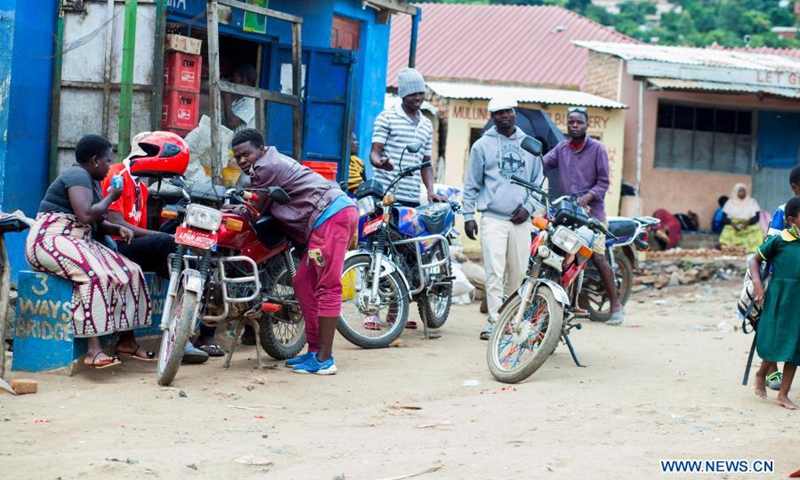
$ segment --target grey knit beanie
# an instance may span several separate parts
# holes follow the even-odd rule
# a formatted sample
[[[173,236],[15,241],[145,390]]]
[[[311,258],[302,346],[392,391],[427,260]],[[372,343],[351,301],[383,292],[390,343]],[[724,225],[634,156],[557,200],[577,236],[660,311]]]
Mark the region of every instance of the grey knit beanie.
[[[401,70],[398,76],[398,97],[403,98],[409,95],[421,92],[425,93],[425,82],[423,77],[416,69],[410,68],[406,68]]]

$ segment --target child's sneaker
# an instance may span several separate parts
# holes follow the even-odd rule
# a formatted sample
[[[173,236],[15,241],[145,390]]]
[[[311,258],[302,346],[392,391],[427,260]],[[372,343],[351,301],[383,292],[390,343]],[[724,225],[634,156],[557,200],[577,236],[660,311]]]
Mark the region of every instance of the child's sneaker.
[[[301,364],[305,362],[313,356],[313,352],[308,352],[300,356],[290,359],[285,362],[285,367],[293,367]]]
[[[317,362],[317,353],[313,353],[312,356],[302,363],[293,367],[293,373],[306,374],[331,375],[336,374],[338,370],[335,365],[333,357],[323,362]]]

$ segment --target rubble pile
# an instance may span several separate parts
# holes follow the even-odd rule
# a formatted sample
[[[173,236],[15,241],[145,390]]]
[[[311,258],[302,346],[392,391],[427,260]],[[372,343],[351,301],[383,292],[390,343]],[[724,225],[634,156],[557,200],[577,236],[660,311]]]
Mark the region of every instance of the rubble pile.
[[[716,281],[728,281],[742,278],[747,267],[745,252],[736,252],[705,249],[691,250],[677,250],[649,253],[646,261],[641,263],[634,277],[634,291],[639,291],[653,287],[657,289],[682,285],[689,285],[703,282]]]

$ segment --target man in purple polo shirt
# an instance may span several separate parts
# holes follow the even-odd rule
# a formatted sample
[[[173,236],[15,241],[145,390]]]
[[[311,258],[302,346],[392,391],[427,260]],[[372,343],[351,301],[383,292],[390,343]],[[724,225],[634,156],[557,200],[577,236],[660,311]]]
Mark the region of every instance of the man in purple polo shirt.
[[[561,142],[545,155],[544,162],[547,169],[557,169],[561,190],[565,195],[577,195],[579,204],[587,209],[590,215],[606,225],[606,216],[604,198],[609,186],[609,165],[605,146],[587,135],[588,114],[585,108],[571,108],[569,112],[567,123],[568,139]],[[598,235],[595,240],[593,260],[600,273],[611,303],[611,317],[606,323],[610,325],[620,325],[624,319],[624,311],[619,301],[614,281],[613,271],[605,256],[605,235]]]

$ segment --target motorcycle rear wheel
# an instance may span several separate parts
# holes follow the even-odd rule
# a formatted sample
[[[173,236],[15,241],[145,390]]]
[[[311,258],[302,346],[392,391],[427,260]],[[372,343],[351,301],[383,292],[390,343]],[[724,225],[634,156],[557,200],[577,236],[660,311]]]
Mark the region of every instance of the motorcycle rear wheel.
[[[295,297],[291,274],[283,258],[277,258],[275,266],[275,273],[268,279],[270,287],[270,296],[287,302],[279,311],[272,313],[264,312],[258,321],[261,346],[268,355],[277,360],[285,360],[295,357],[303,348],[306,342],[304,318]]]
[[[448,318],[452,301],[452,279],[444,283],[430,288],[426,288],[418,298],[417,304],[419,313],[422,321],[426,322],[427,327],[431,329],[437,329],[442,327]],[[431,254],[433,260],[447,259],[445,265],[438,267],[438,271],[431,274],[434,281],[438,277],[449,277],[451,273],[451,268],[448,249],[441,242]]]
[[[170,317],[175,319],[163,333],[159,353],[157,369],[157,381],[159,385],[166,386],[170,385],[176,375],[181,363],[192,325],[195,321],[195,316],[199,302],[199,295],[195,292],[185,290],[182,277],[173,303],[174,307]]]
[[[578,302],[580,306],[588,311],[592,321],[600,322],[604,322],[610,319],[611,315],[609,299],[604,285],[602,281],[599,277],[599,273],[593,265],[593,275],[597,278],[593,280],[585,280],[583,290],[580,292]],[[618,286],[618,295],[620,303],[624,306],[627,302],[630,296],[634,276],[632,262],[621,252],[615,256],[616,269],[614,270],[615,282]]]
[[[494,326],[487,348],[487,362],[490,372],[499,382],[512,384],[518,383],[526,379],[538,370],[550,356],[555,349],[561,337],[563,322],[563,306],[556,299],[549,286],[540,284],[525,313],[525,317],[516,332],[512,328],[513,321],[521,305],[521,297],[515,293],[502,312]],[[523,356],[527,350],[528,355]]]
[[[342,312],[337,325],[337,330],[342,336],[355,345],[367,349],[387,347],[400,336],[408,319],[410,303],[409,295],[405,283],[396,271],[382,276],[379,282],[378,295],[380,296],[379,311],[372,313],[365,310],[368,294],[371,288],[371,270],[372,258],[367,254],[350,257],[346,260],[342,280],[343,287],[342,300]],[[374,329],[367,328],[369,323]],[[370,323],[370,317],[376,319]]]

